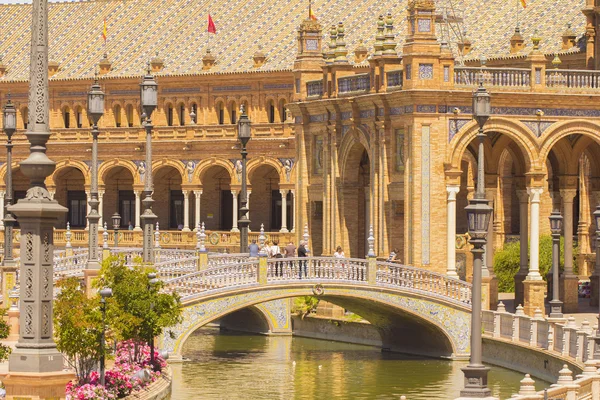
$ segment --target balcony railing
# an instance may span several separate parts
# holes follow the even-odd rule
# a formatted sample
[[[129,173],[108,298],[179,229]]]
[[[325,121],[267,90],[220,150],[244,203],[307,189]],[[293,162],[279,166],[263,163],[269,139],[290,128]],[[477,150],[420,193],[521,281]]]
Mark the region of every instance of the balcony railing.
[[[323,94],[323,81],[321,80],[316,80],[314,81],[310,81],[306,83],[307,89],[307,97],[311,98],[312,97],[321,97]]]
[[[370,74],[359,74],[355,75],[344,77],[338,79],[338,94],[346,94],[350,93],[354,94],[362,92],[368,92],[370,89]]]
[[[600,89],[600,71],[582,70],[563,70],[555,69],[546,71],[546,86],[556,88],[585,89]]]
[[[397,70],[393,71],[389,71],[386,76],[387,86],[388,89],[398,89],[402,88],[403,82],[403,71],[401,70]]]
[[[455,67],[454,78],[456,85],[469,86],[474,86],[478,85],[481,78],[485,86],[516,88],[531,88],[531,70],[522,68],[495,68],[463,67]]]

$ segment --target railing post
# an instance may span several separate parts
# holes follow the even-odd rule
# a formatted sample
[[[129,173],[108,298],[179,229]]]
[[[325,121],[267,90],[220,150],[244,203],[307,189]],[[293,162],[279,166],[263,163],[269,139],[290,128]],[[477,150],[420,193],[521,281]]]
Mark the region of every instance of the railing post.
[[[530,343],[530,347],[537,347],[538,339],[537,337],[538,333],[538,321],[543,321],[543,316],[542,312],[539,308],[534,311],[534,315],[531,322],[531,330]]]
[[[199,221],[196,233],[197,242],[196,247],[196,256],[198,257],[196,270],[199,271],[206,269],[208,266],[208,251],[205,246],[205,240],[206,236],[205,231],[205,226],[203,222],[201,225]]]
[[[494,330],[493,337],[497,338],[501,336],[501,315],[506,312],[503,302],[499,302],[496,313],[495,311],[494,314]]]
[[[371,225],[370,227],[368,240],[367,238],[369,248],[367,256],[367,269],[368,277],[367,281],[369,285],[375,285],[377,280],[377,268],[376,255],[374,251],[374,241],[375,241],[374,237],[373,226]]]
[[[267,254],[263,253],[259,253],[259,261],[257,279],[258,277],[258,283],[261,285],[266,285],[267,283],[268,262],[268,258]]]
[[[108,245],[108,236],[107,223],[105,220],[104,225],[104,230],[102,234],[103,238],[103,244],[102,257],[103,261],[109,258],[111,254],[110,253],[110,249]]]
[[[65,233],[66,239],[66,246],[65,244],[66,256],[68,257],[73,255],[73,251],[71,242],[71,238],[72,234],[70,228],[70,224],[71,223],[67,222],[66,231],[66,235]]]
[[[518,306],[517,306],[515,314],[513,318],[513,330],[512,341],[514,342],[518,342],[520,338],[520,317],[525,316],[523,309],[524,308],[520,305]]]
[[[584,320],[579,330],[577,330],[577,344],[578,348],[577,355],[577,360],[583,362],[587,361],[587,336],[589,331],[590,325],[588,321]]]

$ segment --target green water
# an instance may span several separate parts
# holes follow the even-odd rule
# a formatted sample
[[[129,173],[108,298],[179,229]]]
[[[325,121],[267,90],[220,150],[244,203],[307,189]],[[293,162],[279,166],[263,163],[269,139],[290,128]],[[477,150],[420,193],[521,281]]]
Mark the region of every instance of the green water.
[[[172,365],[174,374],[172,400],[221,399],[399,399],[403,394],[410,400],[456,399],[463,384],[463,375],[461,369],[467,362],[453,362],[420,358],[381,352],[378,348],[312,339],[219,333],[218,328],[203,328],[194,333],[185,344],[184,356],[190,359],[188,363]],[[492,367],[489,377],[489,384],[494,396],[505,399],[517,392],[522,374],[501,368]],[[544,388],[542,382],[538,389]]]

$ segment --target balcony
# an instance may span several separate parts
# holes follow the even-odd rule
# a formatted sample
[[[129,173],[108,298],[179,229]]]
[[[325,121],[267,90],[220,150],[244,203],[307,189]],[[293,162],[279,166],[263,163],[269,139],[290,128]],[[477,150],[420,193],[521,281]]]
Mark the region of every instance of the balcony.
[[[398,90],[402,89],[403,83],[403,70],[394,70],[396,71],[391,71],[387,72],[386,77],[387,86],[387,90],[390,91]]]
[[[489,68],[467,67],[455,67],[454,74],[454,81],[457,86],[466,86],[471,87],[479,85],[479,79],[483,80],[484,86],[489,87],[501,87],[513,89],[522,89],[527,90],[531,88],[531,70],[520,68]]]
[[[306,83],[307,91],[307,98],[311,99],[312,98],[320,98],[323,94],[323,81],[321,80],[316,80],[314,81],[310,81]]]
[[[586,70],[563,70],[556,69],[552,70],[546,70],[546,87],[568,89],[575,91],[575,90],[600,89],[600,71]]]
[[[350,76],[344,77],[338,79],[338,95],[356,95],[368,93],[370,90],[370,74],[366,73],[364,74],[358,74]]]

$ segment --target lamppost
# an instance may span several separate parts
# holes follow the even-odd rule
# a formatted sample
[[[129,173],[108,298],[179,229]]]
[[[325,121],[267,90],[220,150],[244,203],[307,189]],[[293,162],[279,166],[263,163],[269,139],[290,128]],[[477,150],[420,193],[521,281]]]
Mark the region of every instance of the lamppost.
[[[156,273],[150,273],[147,275],[148,279],[148,292],[152,295],[154,294],[153,289],[158,282]],[[153,371],[155,368],[154,342],[154,335],[151,331],[149,340],[150,350],[150,358],[151,364]],[[154,303],[151,299],[150,308],[151,314],[153,311]]]
[[[240,140],[242,147],[241,151],[242,161],[242,187],[240,197],[240,209],[239,207],[240,217],[238,224],[240,231],[240,252],[244,253],[248,252],[248,229],[250,222],[248,217],[247,196],[246,158],[247,156],[247,151],[246,146],[251,136],[251,122],[246,112],[244,105],[242,104],[240,111],[240,117],[238,123],[238,139]]]
[[[550,318],[563,318],[562,307],[563,302],[559,298],[559,279],[560,237],[562,230],[562,226],[563,218],[559,211],[555,210],[551,214],[549,218],[553,246],[552,247],[552,271],[553,277],[552,284],[553,288],[552,293],[552,299],[550,302],[551,309]]]
[[[105,346],[106,348],[105,339],[106,322],[105,324],[106,316],[106,299],[112,296],[112,288],[105,288],[100,291],[101,299],[102,325],[101,344],[100,373],[100,384],[105,387]]]
[[[594,273],[591,278],[592,278],[593,290],[596,290],[596,297],[600,291],[600,287],[599,285],[600,281],[599,277],[600,273],[600,204],[598,204],[593,214],[595,220],[596,226],[596,263]],[[598,329],[594,338],[595,344],[594,349],[593,360],[600,360],[600,312],[598,318],[599,324]]]
[[[118,246],[118,235],[121,222],[121,217],[117,212],[113,214],[112,219],[114,234],[114,247],[117,248]]]
[[[98,77],[96,72],[94,83],[88,93],[88,114],[92,122],[92,155],[91,178],[91,187],[90,212],[87,217],[89,222],[89,232],[88,239],[89,255],[87,264],[87,268],[96,270],[100,268],[98,245],[98,224],[100,217],[98,208],[99,204],[98,193],[98,136],[99,132],[98,127],[98,122],[104,113],[104,94],[98,82]]]
[[[157,98],[158,86],[151,72],[149,61],[147,67],[147,72],[140,85],[141,102],[143,110],[144,124],[146,132],[146,145],[145,149],[146,153],[146,172],[144,175],[144,198],[142,202],[144,206],[144,211],[141,217],[143,228],[143,262],[150,263],[154,261],[153,242],[153,231],[154,221],[158,218],[151,209],[154,202],[152,198],[153,185],[152,181],[152,131],[153,127],[151,119],[152,113],[157,106]]]
[[[484,149],[483,142],[485,138],[483,128],[491,114],[491,96],[483,86],[482,77],[480,77],[480,86],[473,95],[473,116],[479,127],[478,137],[479,141],[477,187],[476,194],[465,209],[467,214],[468,224],[469,241],[472,245],[473,263],[472,300],[471,333],[471,353],[469,365],[462,369],[465,377],[465,387],[460,393],[461,397],[484,398],[491,396],[491,392],[487,385],[487,377],[489,369],[482,364],[482,323],[481,319],[482,307],[482,272],[484,248],[492,211],[485,196],[484,177]]]
[[[6,150],[7,148],[7,156],[6,160],[7,170],[5,180],[6,185],[5,202],[5,211],[4,224],[5,228],[4,243],[4,250],[3,267],[15,267],[16,265],[13,256],[13,228],[16,221],[13,215],[8,209],[12,204],[13,189],[12,186],[12,136],[16,130],[16,109],[9,96],[7,103],[3,109],[3,129],[7,137]],[[6,296],[7,292],[11,288],[6,288],[1,293]]]

